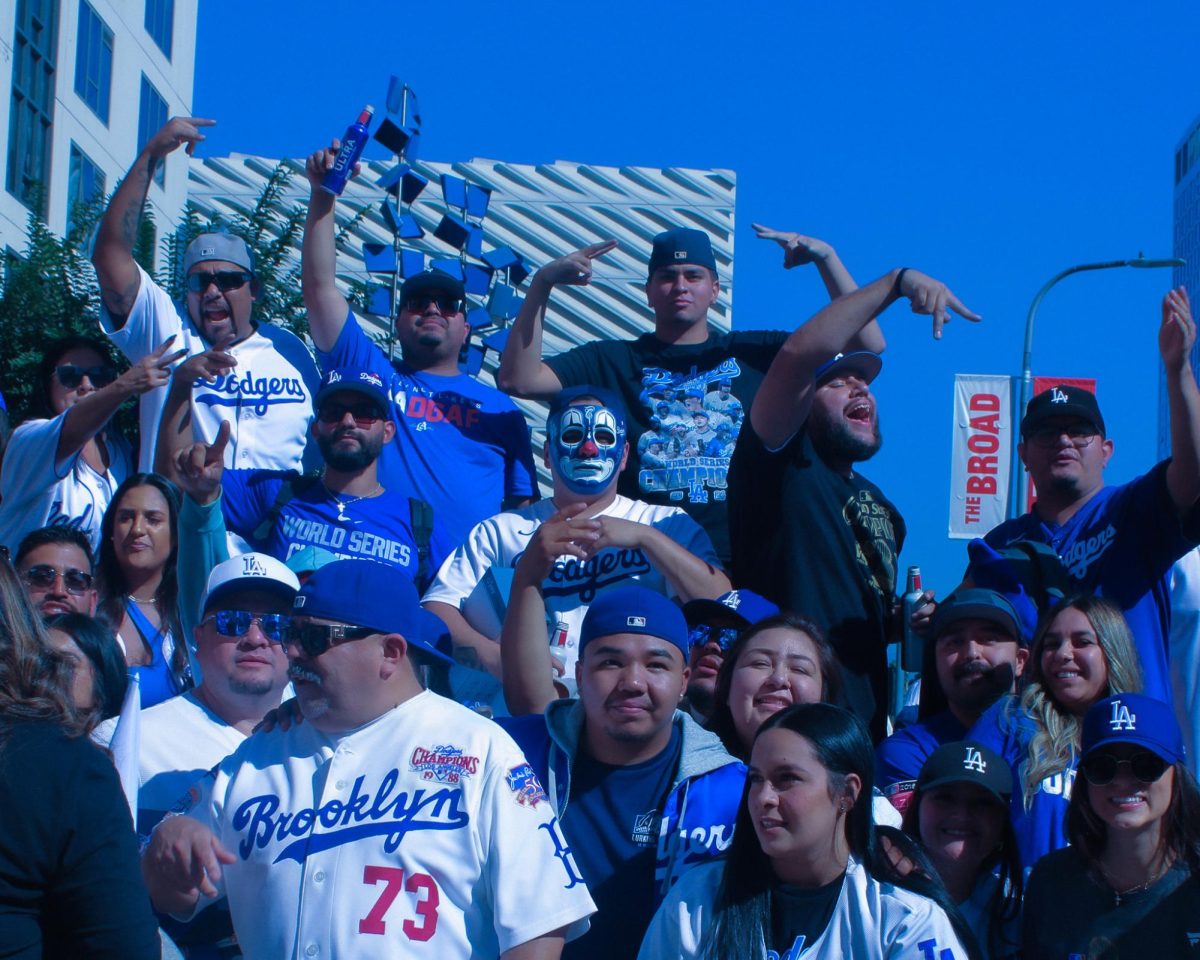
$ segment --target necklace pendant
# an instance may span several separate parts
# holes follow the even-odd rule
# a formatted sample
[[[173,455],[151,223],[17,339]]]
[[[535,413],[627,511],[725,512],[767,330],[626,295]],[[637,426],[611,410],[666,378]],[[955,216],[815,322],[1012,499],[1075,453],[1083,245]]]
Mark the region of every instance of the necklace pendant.
[[[344,506],[342,502],[338,501],[337,505],[338,509],[338,514],[337,518],[338,522],[342,523],[346,522],[347,518],[344,511]]]

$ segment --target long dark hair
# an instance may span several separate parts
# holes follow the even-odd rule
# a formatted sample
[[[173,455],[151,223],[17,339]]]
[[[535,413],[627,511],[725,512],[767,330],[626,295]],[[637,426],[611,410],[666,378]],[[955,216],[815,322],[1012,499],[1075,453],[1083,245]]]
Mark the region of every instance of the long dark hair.
[[[136,487],[149,486],[159,491],[168,505],[168,522],[170,529],[171,547],[155,597],[155,604],[164,632],[171,630],[175,647],[172,667],[178,678],[182,678],[187,661],[185,643],[178,611],[178,582],[177,575],[179,491],[168,479],[156,473],[134,473],[117,488],[103,517],[101,527],[101,541],[96,570],[99,595],[98,615],[108,621],[114,631],[118,631],[126,613],[129,584],[117,558],[113,538],[116,516],[126,494]]]
[[[85,348],[93,351],[115,370],[119,369],[108,344],[98,339],[82,335],[73,334],[55,340],[48,344],[43,353],[39,365],[31,399],[31,412],[34,417],[51,418],[57,416],[50,401],[50,381],[63,355],[76,348]]]
[[[1164,851],[1174,855],[1176,860],[1185,863],[1194,877],[1200,877],[1200,789],[1194,776],[1185,764],[1177,763],[1173,765],[1174,779],[1169,807],[1163,817],[1160,842]],[[1095,869],[1106,846],[1108,826],[1096,813],[1091,804],[1086,777],[1081,774],[1074,787],[1068,809],[1066,828],[1069,844],[1078,850],[1086,863]]]
[[[127,667],[113,633],[105,621],[79,613],[63,613],[46,621],[46,630],[57,630],[70,636],[80,650],[92,664],[95,678],[94,689],[96,721],[109,719],[119,714],[125,696],[128,679]]]
[[[809,741],[828,775],[832,789],[837,789],[853,773],[863,784],[845,820],[846,841],[851,854],[874,879],[929,897],[945,911],[971,958],[979,957],[974,938],[935,873],[916,870],[904,876],[898,872],[876,836],[873,818],[874,749],[867,731],[860,720],[849,711],[827,703],[792,705],[765,720],[755,738],[774,728],[788,729]],[[761,942],[770,927],[775,873],[759,843],[748,808],[749,779],[742,794],[734,834],[714,907],[715,919],[707,955],[714,960],[744,956]],[[906,854],[914,847],[898,832],[888,834],[889,840]],[[919,865],[929,864],[922,853],[915,854]]]
[[[1024,890],[1023,873],[1017,840],[1006,802],[996,801],[1001,808],[1002,826],[1001,846],[981,863],[976,874],[977,878],[996,874],[998,881],[987,907],[988,925],[986,942],[991,956],[1000,957],[1007,946],[1003,937],[1004,924],[1013,922],[1020,916]],[[913,793],[903,817],[903,831],[923,846],[920,834],[919,811],[925,790],[918,790]]]
[[[839,698],[842,685],[842,671],[832,647],[821,629],[811,620],[789,611],[761,620],[743,630],[724,657],[716,681],[713,710],[706,727],[720,737],[727,751],[733,756],[744,759],[749,755],[748,746],[742,743],[735,726],[729,704],[733,675],[740,658],[753,638],[770,629],[782,628],[794,630],[808,637],[816,650],[822,685],[822,702],[830,702]]]

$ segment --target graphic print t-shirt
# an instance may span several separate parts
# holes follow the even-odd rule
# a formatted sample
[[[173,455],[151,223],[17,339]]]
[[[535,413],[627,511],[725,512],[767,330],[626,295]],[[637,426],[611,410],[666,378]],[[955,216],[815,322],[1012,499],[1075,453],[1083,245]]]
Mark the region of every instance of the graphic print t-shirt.
[[[722,561],[729,563],[730,551],[727,529],[727,473],[734,446],[757,390],[787,334],[781,331],[746,331],[719,333],[711,332],[702,344],[669,345],[648,333],[634,341],[600,340],[546,359],[565,388],[587,384],[608,388],[622,396],[629,417],[630,460],[618,483],[618,491],[625,497],[684,508],[708,533]]]

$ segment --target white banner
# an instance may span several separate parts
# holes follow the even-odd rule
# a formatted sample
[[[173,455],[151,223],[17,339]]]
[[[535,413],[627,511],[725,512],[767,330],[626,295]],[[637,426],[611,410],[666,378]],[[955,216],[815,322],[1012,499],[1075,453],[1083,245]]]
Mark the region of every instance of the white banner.
[[[955,379],[953,445],[952,450],[949,537],[963,539],[981,537],[1006,518],[1010,479],[1012,430],[1011,379],[1007,376],[957,374]]]

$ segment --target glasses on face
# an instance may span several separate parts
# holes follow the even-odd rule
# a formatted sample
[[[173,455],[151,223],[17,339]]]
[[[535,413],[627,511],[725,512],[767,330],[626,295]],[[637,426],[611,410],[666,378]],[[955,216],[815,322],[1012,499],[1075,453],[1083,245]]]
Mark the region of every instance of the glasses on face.
[[[1135,778],[1142,783],[1152,783],[1158,781],[1163,775],[1168,764],[1164,759],[1149,751],[1138,751],[1125,760],[1108,753],[1098,753],[1090,755],[1081,763],[1081,768],[1087,780],[1093,785],[1102,786],[1112,783],[1120,766],[1127,765]]]
[[[211,285],[215,284],[220,292],[227,292],[239,289],[252,279],[252,274],[245,271],[218,271],[216,272],[196,272],[188,275],[186,281],[187,289],[193,293],[202,293]]]
[[[117,378],[117,372],[112,366],[103,365],[87,368],[69,364],[65,364],[55,367],[55,377],[62,386],[69,390],[77,389],[85,375],[96,389],[100,389],[112,383]]]
[[[718,644],[722,652],[727,652],[736,640],[740,630],[736,627],[715,627],[705,624],[700,624],[690,627],[688,637],[690,647],[701,647],[714,642]]]
[[[342,422],[346,413],[350,413],[356,424],[360,427],[370,427],[384,417],[377,405],[367,402],[350,405],[330,402],[323,404],[318,412],[318,418],[323,422],[329,424]]]
[[[44,590],[49,590],[55,587],[60,576],[68,593],[75,595],[82,595],[92,588],[93,575],[75,568],[66,568],[61,570],[49,564],[38,564],[26,569],[21,575],[26,584],[32,587]]]
[[[333,645],[364,638],[380,632],[372,628],[358,627],[342,624],[290,623],[284,631],[284,643],[298,647],[309,659],[321,656]]]
[[[430,303],[434,303],[443,317],[460,312],[462,305],[461,299],[443,295],[439,296],[427,295],[418,295],[409,298],[404,306],[406,310],[413,313],[422,313]]]
[[[1070,444],[1077,448],[1084,448],[1091,444],[1098,434],[1094,427],[1084,424],[1067,427],[1045,427],[1032,431],[1026,438],[1035,445],[1044,448],[1051,448],[1058,445],[1061,437],[1068,437]]]
[[[213,622],[218,633],[226,637],[245,637],[252,624],[257,624],[261,632],[268,641],[281,644],[285,642],[285,632],[290,622],[290,617],[285,614],[263,614],[240,610],[218,610],[206,617],[201,623]]]

